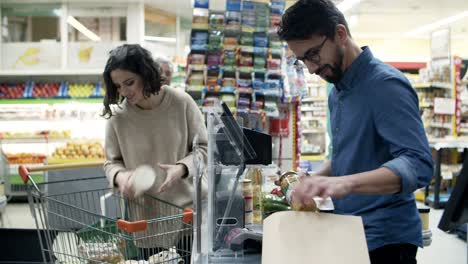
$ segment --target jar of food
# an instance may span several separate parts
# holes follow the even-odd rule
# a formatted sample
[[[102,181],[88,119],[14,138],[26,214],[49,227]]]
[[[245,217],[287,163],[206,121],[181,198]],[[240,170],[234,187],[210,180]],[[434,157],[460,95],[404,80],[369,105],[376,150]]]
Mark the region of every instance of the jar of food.
[[[281,191],[284,196],[286,200],[291,206],[292,209],[298,211],[315,211],[317,210],[317,206],[314,200],[311,201],[308,205],[302,204],[297,204],[296,202],[292,201],[292,194],[295,187],[299,182],[299,177],[297,173],[293,171],[288,171],[281,175],[279,181],[281,189]]]

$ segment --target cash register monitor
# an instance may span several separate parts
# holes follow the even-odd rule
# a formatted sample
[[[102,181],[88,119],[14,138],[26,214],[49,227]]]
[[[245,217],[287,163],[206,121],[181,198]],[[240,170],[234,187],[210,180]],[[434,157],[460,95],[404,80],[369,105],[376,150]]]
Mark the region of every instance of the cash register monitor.
[[[268,165],[272,163],[272,139],[270,135],[252,130],[248,128],[240,127],[229,108],[225,103],[222,103],[222,112],[221,119],[225,127],[222,131],[228,136],[229,142],[217,142],[220,153],[220,160],[225,165],[237,165],[239,161],[239,156],[241,156],[243,164]]]
[[[438,226],[441,230],[445,231],[449,231],[453,230],[459,226],[468,222],[468,155],[465,155],[463,166],[459,176],[457,177],[457,181],[455,186],[451,194],[448,202],[445,207],[445,210],[440,221]]]

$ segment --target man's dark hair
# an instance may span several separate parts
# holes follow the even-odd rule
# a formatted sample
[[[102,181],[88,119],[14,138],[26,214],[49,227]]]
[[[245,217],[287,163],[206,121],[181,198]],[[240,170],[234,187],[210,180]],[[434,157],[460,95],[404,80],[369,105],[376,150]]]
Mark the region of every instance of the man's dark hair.
[[[298,0],[295,4],[288,8],[282,17],[282,19],[278,33],[281,39],[286,41],[295,40],[305,40],[316,34],[325,36],[332,39],[335,35],[337,25],[340,24],[344,25],[349,36],[351,36],[347,23],[342,13],[331,0]]]
[[[148,97],[159,92],[161,87],[162,79],[159,64],[154,61],[150,52],[137,44],[125,44],[110,51],[109,56],[103,74],[104,84],[106,91],[103,104],[104,104],[103,116],[109,119],[112,115],[112,111],[109,105],[121,103],[124,98],[119,95],[117,88],[114,84],[111,77],[111,72],[118,69],[131,72],[140,76],[143,82],[143,96]]]

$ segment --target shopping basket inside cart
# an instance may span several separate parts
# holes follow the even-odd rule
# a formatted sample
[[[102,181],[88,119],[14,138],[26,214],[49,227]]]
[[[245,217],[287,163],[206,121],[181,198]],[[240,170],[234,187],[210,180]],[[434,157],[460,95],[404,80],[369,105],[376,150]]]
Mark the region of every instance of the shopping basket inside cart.
[[[128,260],[140,260],[152,263],[189,263],[190,259],[192,236],[192,223],[193,212],[168,202],[146,194],[138,198],[132,199],[127,199],[110,188],[102,188],[106,181],[104,176],[75,179],[71,178],[50,180],[47,176],[43,183],[35,183],[28,173],[33,170],[57,169],[53,166],[43,166],[39,168],[30,168],[20,167],[20,174],[26,184],[29,180],[28,189],[28,201],[38,229],[46,232],[38,232],[45,242],[41,247],[44,260],[50,259],[55,260],[59,263],[117,263]],[[59,168],[81,170],[85,166],[91,167],[90,163],[72,168],[68,166]]]

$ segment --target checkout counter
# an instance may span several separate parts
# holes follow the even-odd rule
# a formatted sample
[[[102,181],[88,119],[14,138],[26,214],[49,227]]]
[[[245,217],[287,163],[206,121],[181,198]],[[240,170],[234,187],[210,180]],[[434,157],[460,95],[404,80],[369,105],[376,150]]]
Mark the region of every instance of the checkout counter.
[[[265,134],[241,127],[235,119],[227,106],[223,103],[221,112],[214,108],[208,112],[207,118],[208,136],[208,158],[207,169],[200,159],[200,155],[194,155],[198,171],[198,175],[194,179],[195,190],[194,195],[194,238],[192,254],[192,263],[196,264],[200,263],[261,263],[262,226],[246,226],[244,222],[244,199],[242,191],[242,187],[239,183],[247,165],[271,165],[272,153],[272,140],[270,135]],[[202,203],[201,190],[201,179],[205,170],[208,174],[209,189],[207,199]],[[198,153],[197,142],[194,142],[194,152]]]

